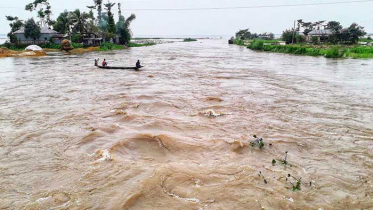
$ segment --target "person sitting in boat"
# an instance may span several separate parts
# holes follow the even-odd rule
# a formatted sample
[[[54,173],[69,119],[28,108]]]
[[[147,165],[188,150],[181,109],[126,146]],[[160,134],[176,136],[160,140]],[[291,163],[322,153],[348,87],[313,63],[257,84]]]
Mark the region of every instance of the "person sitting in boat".
[[[136,63],[136,68],[141,68],[140,62],[139,59]]]
[[[102,66],[105,67],[107,66],[107,63],[105,58],[102,63]]]
[[[99,59],[96,60],[95,58],[95,66],[98,66],[98,63]]]

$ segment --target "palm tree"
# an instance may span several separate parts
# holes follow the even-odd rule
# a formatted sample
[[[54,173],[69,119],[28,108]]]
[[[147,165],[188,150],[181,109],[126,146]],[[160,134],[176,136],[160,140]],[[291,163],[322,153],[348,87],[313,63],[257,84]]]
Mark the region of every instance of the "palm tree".
[[[132,32],[130,28],[130,25],[132,21],[136,19],[136,16],[133,14],[132,14],[126,19],[122,16],[120,17],[118,22],[117,25],[118,33],[120,36],[120,43],[126,45],[128,44],[132,37]]]
[[[108,14],[108,20],[107,25],[108,23],[107,32],[114,34],[116,34],[117,30],[115,23],[113,13],[112,15],[111,8],[116,4],[114,3],[107,2],[109,3],[105,4],[104,4],[106,8],[107,12],[108,10],[107,16]]]
[[[96,6],[97,6],[98,16],[98,21],[101,22],[102,18],[102,4],[103,0],[93,0]]]
[[[93,22],[95,19],[93,11],[93,9],[96,9],[96,6],[87,6],[88,9],[90,9],[89,16],[90,14],[90,20],[91,18]]]
[[[78,9],[77,9],[71,13],[70,17],[72,22],[74,26],[73,28],[78,32],[81,34],[84,34],[87,23],[87,21],[90,17],[88,13],[84,12],[82,12]]]
[[[71,31],[70,27],[72,23],[72,21],[70,19],[70,13],[66,10],[62,13],[61,13],[57,19],[56,23],[53,26],[53,28],[57,31],[62,34],[68,34],[69,36],[71,35]]]

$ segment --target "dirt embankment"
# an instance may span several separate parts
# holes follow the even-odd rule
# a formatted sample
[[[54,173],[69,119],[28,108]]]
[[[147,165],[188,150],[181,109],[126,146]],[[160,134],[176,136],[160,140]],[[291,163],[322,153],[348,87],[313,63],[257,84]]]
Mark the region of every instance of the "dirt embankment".
[[[4,48],[0,48],[0,57],[36,57],[45,56],[46,54],[45,52],[41,51],[17,51],[11,50],[7,48],[3,47]]]
[[[88,48],[75,48],[71,50],[67,51],[62,51],[65,52],[68,54],[81,54],[94,51],[97,51],[101,48],[99,47],[90,47]],[[52,49],[44,48],[43,50],[46,52],[58,52],[62,50],[56,49]]]
[[[46,52],[56,52],[61,50],[55,49],[48,49],[46,48],[42,50],[44,51],[17,51],[11,50],[7,48],[3,47],[4,48],[0,48],[0,58],[3,57],[36,57],[45,56],[46,54]],[[87,48],[79,48],[73,49],[65,53],[72,54],[83,54],[88,52],[97,51],[101,48],[99,47],[91,47]]]
[[[101,48],[99,47],[90,47],[88,48],[77,48],[72,50],[67,53],[72,54],[82,54],[87,52],[96,51],[97,51]]]

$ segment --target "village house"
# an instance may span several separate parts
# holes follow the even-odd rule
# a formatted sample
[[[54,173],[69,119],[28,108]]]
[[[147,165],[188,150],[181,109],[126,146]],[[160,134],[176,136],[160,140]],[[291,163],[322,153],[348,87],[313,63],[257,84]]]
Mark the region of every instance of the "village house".
[[[333,35],[332,31],[329,29],[325,29],[323,30],[314,30],[308,33],[307,37],[306,38],[307,42],[311,42],[313,41],[313,37],[317,37],[319,43],[325,43],[329,38],[329,36]]]
[[[86,33],[88,34],[84,34],[82,37],[83,44],[86,46],[98,46],[102,44],[104,40],[103,39],[103,38],[98,35],[94,33]]]
[[[273,33],[269,33],[265,32],[266,33],[260,34],[259,33],[258,38],[267,40],[271,40],[274,39],[274,34]]]
[[[45,26],[41,28],[39,38],[31,38],[29,37],[27,38],[26,39],[24,30],[25,31],[24,27],[23,27],[19,30],[13,33],[16,35],[17,39],[20,44],[44,44],[49,43],[50,40],[54,40],[52,41],[56,44],[61,44],[62,38],[63,40],[63,35],[59,34],[58,32],[53,30],[46,26]]]

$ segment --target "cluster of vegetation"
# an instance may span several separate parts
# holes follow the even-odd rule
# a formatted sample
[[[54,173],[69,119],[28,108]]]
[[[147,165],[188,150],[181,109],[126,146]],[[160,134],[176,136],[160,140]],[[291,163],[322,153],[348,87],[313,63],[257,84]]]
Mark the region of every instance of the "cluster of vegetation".
[[[359,58],[373,58],[373,47],[365,46],[358,46],[352,47],[340,45],[331,45],[326,48],[317,48],[317,46],[309,45],[265,45],[262,40],[254,40],[248,47],[249,49],[273,52],[293,54],[299,55],[318,56],[324,56],[327,58],[340,58],[344,57]]]
[[[273,40],[275,37],[273,33],[269,33],[267,32],[258,34],[256,33],[251,33],[249,29],[242,29],[244,30],[239,30],[236,34],[236,39],[243,40],[251,40],[258,39],[269,40]]]
[[[186,38],[182,41],[187,42],[193,42],[198,40],[196,39],[190,38]]]
[[[36,10],[39,21],[36,22],[33,18],[31,18],[25,21],[21,20],[17,17],[10,16],[6,16],[6,18],[10,23],[11,30],[8,34],[11,43],[17,44],[18,40],[14,33],[16,31],[24,27],[25,29],[25,38],[39,39],[41,28],[45,26],[52,28],[61,34],[68,36],[73,43],[82,43],[84,35],[95,34],[103,38],[107,42],[118,38],[119,43],[123,45],[128,45],[132,37],[132,32],[130,28],[130,24],[136,17],[133,13],[126,19],[121,13],[120,3],[118,4],[119,12],[118,11],[119,21],[115,24],[114,15],[111,10],[115,3],[109,3],[103,4],[103,0],[93,0],[94,6],[87,6],[90,10],[90,12],[83,12],[78,9],[71,11],[66,10],[59,15],[55,21],[51,19],[52,12],[51,11],[51,6],[48,0],[35,0],[31,3],[26,5],[25,9],[31,12]],[[93,10],[97,10],[97,17],[94,16]],[[57,47],[56,45],[50,45],[51,49]],[[104,5],[106,12],[102,12]]]
[[[364,27],[361,26],[356,23],[352,23],[349,27],[345,28],[337,21],[330,21],[326,23],[325,21],[318,21],[313,23],[311,22],[303,22],[303,20],[298,20],[296,28],[283,31],[281,39],[287,43],[302,43],[306,41],[305,38],[311,31],[316,30],[324,29],[330,31],[332,35],[327,35],[320,37],[320,39],[325,40],[326,43],[331,44],[346,44],[344,45],[358,44],[359,38],[365,35]],[[314,44],[319,44],[319,38],[314,36],[311,41],[313,45]]]
[[[131,47],[136,47],[151,46],[156,44],[154,42],[140,43],[135,43],[131,42],[126,46]]]
[[[101,44],[101,45],[99,49],[99,51],[103,51],[114,50],[120,50],[125,48],[123,46],[110,43],[105,43]]]
[[[230,39],[233,40],[233,44],[239,45],[240,46],[244,46],[245,44],[244,40],[240,39]]]
[[[264,142],[263,138],[259,138],[255,135],[252,136],[257,140],[250,142],[250,144],[253,148],[254,147],[256,146],[261,149],[262,148],[264,147]]]
[[[16,44],[12,45],[8,42],[7,42],[2,45],[0,45],[0,48],[5,47],[11,50],[18,51],[22,51],[28,46],[26,45],[20,44]]]
[[[232,37],[230,42],[242,46],[246,45],[249,49],[300,55],[319,56],[323,56],[327,58],[340,58],[344,57],[357,58],[373,58],[373,46],[355,46],[360,42],[372,42],[372,38],[370,37],[364,39],[360,39],[366,34],[363,27],[353,22],[349,27],[345,28],[337,21],[331,21],[327,22],[323,21],[311,22],[303,22],[303,20],[299,20],[296,28],[283,31],[281,39],[287,43],[292,43],[292,45],[276,45],[277,40],[275,40],[258,35],[259,38],[254,34],[249,31],[249,29],[241,30],[236,33],[236,38]],[[323,36],[312,36],[307,41],[306,37],[312,30],[326,29],[328,33]],[[324,43],[320,46],[320,41]]]
[[[295,177],[290,174],[286,174],[288,175],[285,177],[286,182],[291,184],[291,187],[292,191],[300,191],[302,185],[309,185],[310,187],[312,186],[312,182],[306,183],[304,183],[300,180],[302,180],[302,177],[298,178]],[[284,165],[286,171],[287,166],[292,167],[288,160],[288,151],[286,151],[284,155],[284,158],[280,159],[273,159],[271,163],[274,168],[277,164],[278,161],[281,165]],[[250,142],[250,145],[253,147],[258,147],[259,149],[263,149],[265,145],[264,142],[263,138],[260,138],[255,135],[252,136],[257,140],[255,140]],[[259,171],[258,176],[262,178],[264,183],[267,184],[269,183],[261,171]],[[269,144],[270,148],[272,145],[270,142]]]
[[[373,42],[373,40],[371,36],[366,37],[368,38],[360,38],[359,41],[361,42],[365,42],[369,43]]]

